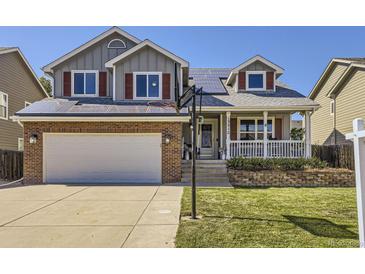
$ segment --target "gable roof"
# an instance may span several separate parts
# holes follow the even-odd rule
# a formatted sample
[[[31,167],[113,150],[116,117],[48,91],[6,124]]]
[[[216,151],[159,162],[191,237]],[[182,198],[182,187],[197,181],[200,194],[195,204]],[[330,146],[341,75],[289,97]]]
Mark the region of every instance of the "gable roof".
[[[284,69],[265,58],[260,55],[254,55],[256,56],[252,57],[233,69],[232,70],[228,78],[227,83],[229,84],[232,80],[234,75],[236,75],[240,70],[257,61],[259,61],[272,68],[276,71],[276,74],[279,75],[283,74],[284,70]]]
[[[326,96],[330,96],[336,92],[338,91],[335,91],[339,86],[347,77],[353,69],[355,67],[362,67],[365,63],[365,58],[333,58],[328,64],[317,82],[311,91],[308,96],[308,98],[313,99],[315,98],[319,91],[322,84],[331,75],[332,71],[333,68],[338,64],[344,64],[348,66],[348,67],[330,90],[326,95]]]
[[[43,86],[40,82],[36,74],[27,60],[21,51],[18,47],[0,47],[0,55],[5,54],[16,52],[17,52],[23,61],[26,65],[26,66],[31,73],[32,75],[35,79],[40,88],[45,95],[46,97],[50,97],[47,92]]]
[[[114,64],[118,62],[141,49],[146,46],[148,46],[152,48],[182,65],[182,67],[188,67],[189,63],[185,60],[181,58],[167,50],[147,39],[142,42],[119,55],[105,63],[106,68],[112,68]]]
[[[329,91],[326,95],[327,97],[331,97],[332,98],[337,95],[340,91],[340,88],[344,82],[348,79],[354,70],[358,68],[362,68],[365,69],[365,61],[361,61],[361,62],[356,61],[356,62],[350,64],[348,67],[337,81],[335,84]]]
[[[114,33],[118,33],[121,35],[138,44],[138,43],[142,42],[139,39],[126,32],[118,27],[112,27],[86,43],[75,49],[66,54],[52,62],[42,68],[43,71],[47,73],[52,73],[52,68],[65,61],[98,42],[105,38]]]

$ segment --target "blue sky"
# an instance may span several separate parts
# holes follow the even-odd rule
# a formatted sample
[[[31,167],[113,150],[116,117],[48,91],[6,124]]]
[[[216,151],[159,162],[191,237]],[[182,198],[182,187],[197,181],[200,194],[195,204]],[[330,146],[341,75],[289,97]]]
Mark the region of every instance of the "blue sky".
[[[262,55],[285,69],[285,73],[280,79],[306,96],[320,76],[330,59],[334,57],[365,57],[365,27],[122,27],[123,29],[142,40],[147,38],[185,59],[190,62],[191,67],[234,67],[256,54]],[[38,75],[42,75],[41,67],[82,44],[109,28],[110,27],[0,27],[0,46],[19,46]]]

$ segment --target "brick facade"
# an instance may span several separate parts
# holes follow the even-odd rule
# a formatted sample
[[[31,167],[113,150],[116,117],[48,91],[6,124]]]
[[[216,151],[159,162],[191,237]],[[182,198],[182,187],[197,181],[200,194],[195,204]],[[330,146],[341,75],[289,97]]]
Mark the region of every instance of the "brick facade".
[[[235,170],[229,169],[228,173],[231,184],[235,186],[262,187],[340,187],[351,187],[355,186],[355,175],[353,171],[345,169],[339,169],[330,168],[326,169],[311,170],[295,171],[275,171],[267,170],[254,172],[256,171]]]
[[[24,182],[27,184],[39,184],[43,183],[43,138],[42,134],[47,132],[58,133],[162,133],[162,139],[168,138],[171,141],[167,144],[162,141],[162,183],[173,183],[180,182],[181,176],[181,155],[182,123],[178,122],[24,122]],[[38,134],[38,139],[36,144],[30,144],[29,139],[32,134]]]

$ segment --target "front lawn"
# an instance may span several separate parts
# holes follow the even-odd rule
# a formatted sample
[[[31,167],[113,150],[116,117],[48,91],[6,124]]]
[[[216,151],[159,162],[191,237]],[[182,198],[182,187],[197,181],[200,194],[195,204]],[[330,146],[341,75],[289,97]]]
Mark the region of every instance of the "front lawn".
[[[357,217],[356,206],[355,188],[242,188],[231,189],[217,188],[199,188],[197,192],[197,205],[198,213],[203,219],[193,221],[186,218],[181,219],[176,238],[176,247],[358,247]],[[182,217],[190,215],[190,207],[191,189],[187,187],[184,191],[181,213]]]

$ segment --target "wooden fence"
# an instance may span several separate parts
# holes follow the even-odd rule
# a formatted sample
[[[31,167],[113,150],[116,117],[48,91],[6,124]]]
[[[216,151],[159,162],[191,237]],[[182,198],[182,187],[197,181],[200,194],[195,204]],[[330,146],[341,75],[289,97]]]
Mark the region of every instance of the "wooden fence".
[[[345,168],[349,169],[354,170],[354,149],[352,144],[345,144],[341,145],[312,145],[312,157],[316,157],[328,163],[330,167],[341,168]]]
[[[10,181],[19,179],[23,177],[23,152],[18,151],[0,150],[0,180],[5,180]]]

